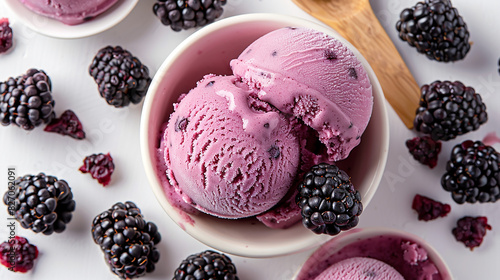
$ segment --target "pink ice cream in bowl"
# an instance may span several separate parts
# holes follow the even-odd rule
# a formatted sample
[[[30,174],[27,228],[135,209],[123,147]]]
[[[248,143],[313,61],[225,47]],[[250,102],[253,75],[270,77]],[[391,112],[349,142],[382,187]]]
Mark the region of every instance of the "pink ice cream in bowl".
[[[270,14],[246,14],[220,20],[199,30],[186,39],[169,55],[155,75],[145,98],[141,119],[141,152],[146,173],[154,194],[169,217],[190,235],[212,248],[231,254],[249,257],[267,257],[284,255],[317,247],[332,237],[326,234],[316,234],[302,224],[301,210],[296,203],[297,188],[304,175],[312,166],[323,162],[334,164],[348,173],[363,209],[356,207],[356,213],[365,211],[379,184],[386,164],[388,149],[388,120],[382,92],[378,80],[367,62],[352,45],[328,27],[298,17]],[[357,224],[357,218],[348,224]]]

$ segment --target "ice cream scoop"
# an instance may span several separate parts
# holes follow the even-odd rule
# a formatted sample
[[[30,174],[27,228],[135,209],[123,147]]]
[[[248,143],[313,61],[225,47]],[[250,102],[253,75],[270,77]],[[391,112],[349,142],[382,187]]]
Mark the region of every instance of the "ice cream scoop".
[[[332,265],[315,278],[315,280],[404,280],[403,276],[397,271],[389,265],[381,261],[366,257],[355,257],[346,259]]]
[[[359,144],[361,136],[365,129],[371,116],[373,103],[372,88],[367,74],[361,63],[354,54],[347,46],[336,39],[322,32],[305,28],[281,28],[265,35],[255,41],[244,50],[238,58],[231,61],[233,73],[258,90],[258,97],[274,106],[284,113],[292,115],[300,119],[318,133],[319,139],[326,147],[329,156],[332,161],[344,160],[353,148]]]
[[[119,0],[88,0],[84,1],[80,0],[53,0],[49,1],[45,0],[18,0],[32,11],[41,15],[49,17],[68,25],[76,25],[82,23],[91,19],[104,12],[114,5]]]
[[[299,143],[288,120],[268,104],[251,97],[251,89],[233,76],[224,76],[206,75],[190,92],[183,96],[171,115],[163,139],[165,143],[164,158],[167,168],[166,172],[171,184],[186,203],[205,213],[224,218],[241,218],[253,216],[270,209],[282,199],[288,191],[295,178],[299,162]]]

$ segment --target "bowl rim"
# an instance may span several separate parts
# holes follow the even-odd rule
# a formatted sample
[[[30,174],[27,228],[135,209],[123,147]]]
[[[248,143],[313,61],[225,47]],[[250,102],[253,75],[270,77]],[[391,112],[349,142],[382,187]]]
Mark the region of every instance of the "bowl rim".
[[[400,229],[389,227],[373,226],[375,227],[369,227],[357,228],[347,232],[345,234],[341,235],[337,239],[329,241],[326,244],[330,242],[338,242],[337,246],[331,250],[332,254],[355,242],[367,239],[368,238],[384,235],[389,235],[398,236],[414,242],[421,246],[426,250],[429,257],[439,270],[443,280],[449,280],[453,279],[452,273],[450,268],[442,256],[435,247],[422,237],[410,232]],[[297,270],[291,280],[297,280],[300,273],[310,258],[320,253],[322,248],[320,247],[310,253]]]
[[[364,204],[368,205],[381,181],[387,161],[389,145],[389,121],[382,89],[374,72],[366,60],[352,44],[338,34],[335,30],[321,24],[300,17],[280,14],[266,13],[251,13],[229,17],[219,20],[196,31],[181,42],[167,57],[158,69],[151,82],[143,104],[140,126],[140,147],[143,164],[148,180],[157,200],[170,218],[187,233],[204,244],[226,253],[247,257],[274,257],[304,251],[318,246],[332,236],[321,236],[311,233],[311,238],[307,242],[277,245],[272,248],[252,248],[245,244],[223,243],[214,241],[214,237],[198,231],[191,226],[184,225],[172,217],[170,209],[174,207],[168,203],[160,180],[155,172],[154,160],[151,155],[155,153],[149,145],[149,132],[150,112],[154,102],[153,93],[158,91],[162,78],[183,51],[205,36],[231,25],[249,23],[257,21],[268,21],[290,26],[294,25],[307,27],[322,31],[333,36],[349,47],[361,62],[366,70],[371,81],[374,94],[377,94],[381,102],[374,103],[380,113],[382,131],[379,131],[383,136],[378,158],[378,164],[375,168],[375,173],[365,196]]]

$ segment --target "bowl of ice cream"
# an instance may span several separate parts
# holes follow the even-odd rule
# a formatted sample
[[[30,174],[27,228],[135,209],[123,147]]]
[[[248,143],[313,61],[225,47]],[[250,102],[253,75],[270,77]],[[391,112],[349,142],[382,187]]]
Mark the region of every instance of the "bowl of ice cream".
[[[20,21],[31,29],[39,33],[52,37],[69,39],[87,37],[104,31],[114,26],[124,19],[132,10],[138,2],[138,0],[94,0],[88,1],[66,0],[49,1],[39,0],[6,0],[4,3]]]
[[[334,162],[348,174],[366,209],[381,180],[388,153],[388,119],[379,82],[367,62],[352,45],[331,29],[320,24],[296,17],[270,14],[248,14],[223,19],[200,29],[182,42],[167,58],[155,74],[145,99],[141,119],[141,152],[147,177],[154,193],[169,217],[190,235],[209,246],[227,253],[250,257],[265,257],[283,255],[316,247],[332,236],[326,234],[316,234],[303,226],[293,192],[306,169],[319,162]],[[302,45],[291,44],[297,40],[313,42],[310,53],[298,60],[282,54],[288,52],[303,55]],[[269,63],[265,52],[275,59],[276,63]],[[338,63],[338,67],[330,67],[329,63]]]
[[[369,228],[355,229],[325,243],[310,255],[293,278],[295,280],[374,279],[394,280],[415,279],[448,280],[453,279],[450,269],[435,248],[422,238],[411,233],[400,230],[388,228],[375,227]]]

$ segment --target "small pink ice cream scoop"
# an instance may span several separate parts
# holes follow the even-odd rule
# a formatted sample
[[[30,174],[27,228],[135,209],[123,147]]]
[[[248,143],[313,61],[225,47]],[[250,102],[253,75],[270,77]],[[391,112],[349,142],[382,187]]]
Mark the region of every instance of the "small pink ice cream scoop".
[[[278,203],[287,193],[295,178],[299,163],[299,143],[288,120],[268,104],[251,97],[251,90],[234,76],[223,76],[207,75],[175,105],[163,137],[165,143],[164,158],[166,165],[166,173],[170,183],[186,203],[205,213],[224,218],[241,218],[253,216],[268,210]]]
[[[343,260],[332,265],[315,278],[315,280],[405,280],[403,276],[399,272],[389,265],[381,261],[372,258],[364,257],[355,257]]]
[[[258,98],[271,104],[283,113],[292,115],[300,119],[318,133],[319,139],[326,147],[330,161],[336,161],[345,159],[353,148],[357,146],[371,116],[373,104],[372,87],[368,76],[363,66],[356,56],[345,44],[322,32],[305,28],[283,28],[271,32],[259,38],[246,48],[237,59],[233,59],[230,64],[234,75],[242,78],[242,80],[258,91]]]
[[[18,0],[22,3],[29,9],[36,13],[59,21],[68,25],[76,25],[92,19],[110,8],[120,0]]]

